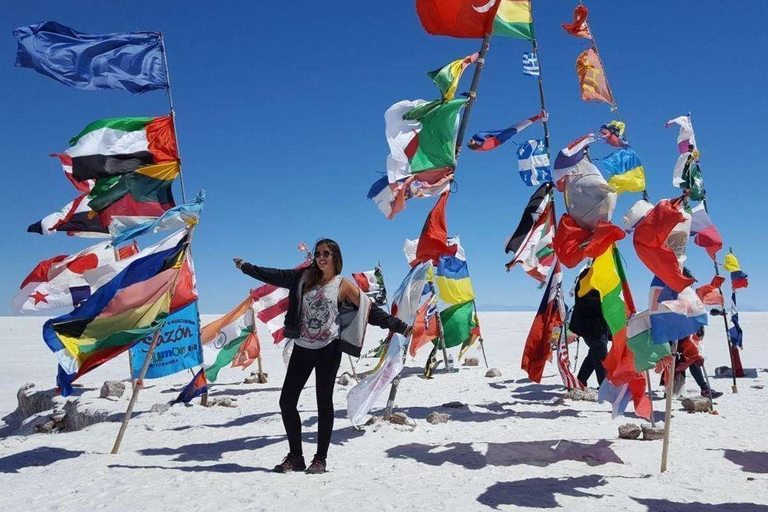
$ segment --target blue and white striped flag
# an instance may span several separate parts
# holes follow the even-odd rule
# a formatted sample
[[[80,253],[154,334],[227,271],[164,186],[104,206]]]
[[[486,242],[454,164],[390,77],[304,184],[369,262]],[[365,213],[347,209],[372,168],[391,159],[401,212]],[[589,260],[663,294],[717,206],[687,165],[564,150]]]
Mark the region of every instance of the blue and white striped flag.
[[[517,153],[519,161],[519,170],[521,178],[527,186],[537,186],[544,182],[552,182],[552,174],[549,167],[550,163],[547,149],[545,139],[536,139],[527,141],[519,146]]]
[[[540,70],[537,55],[532,52],[523,52],[523,74],[530,76],[536,77],[540,76]]]

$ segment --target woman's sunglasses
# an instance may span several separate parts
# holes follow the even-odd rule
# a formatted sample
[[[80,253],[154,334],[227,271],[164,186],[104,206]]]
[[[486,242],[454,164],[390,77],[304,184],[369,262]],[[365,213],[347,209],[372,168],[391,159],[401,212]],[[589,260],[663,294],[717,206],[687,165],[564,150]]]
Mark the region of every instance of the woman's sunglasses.
[[[328,258],[334,254],[330,251],[326,250],[324,251],[315,251],[314,254],[314,258],[316,259],[320,257]]]

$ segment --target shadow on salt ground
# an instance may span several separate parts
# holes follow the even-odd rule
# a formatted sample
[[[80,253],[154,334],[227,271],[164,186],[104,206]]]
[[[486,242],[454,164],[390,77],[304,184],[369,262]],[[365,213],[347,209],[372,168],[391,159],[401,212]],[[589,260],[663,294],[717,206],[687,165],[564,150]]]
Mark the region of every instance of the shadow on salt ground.
[[[386,450],[388,456],[393,458],[410,459],[432,466],[440,466],[446,463],[452,463],[467,469],[481,469],[487,466],[508,467],[518,465],[527,465],[543,467],[562,461],[569,461],[583,462],[590,466],[595,466],[611,463],[624,464],[611,447],[612,441],[600,440],[592,444],[561,440],[547,440],[545,441],[515,441],[507,443],[489,443],[485,454],[473,448],[472,443],[451,443],[444,445],[430,445],[415,443],[397,446]]]
[[[555,496],[556,494],[577,497],[603,498],[603,494],[593,494],[577,490],[582,489],[594,488],[607,484],[606,480],[601,475],[585,475],[578,477],[552,478],[534,478],[510,482],[499,482],[491,486],[477,498],[477,502],[495,509],[502,505],[513,505],[517,507],[546,508],[559,508]],[[580,507],[584,510],[590,507]]]
[[[724,455],[727,460],[742,467],[742,471],[754,473],[768,473],[768,453],[764,452],[750,451],[742,451],[730,449],[723,449]]]
[[[223,473],[245,473],[260,472],[271,473],[272,471],[266,468],[252,467],[248,467],[233,463],[226,463],[224,464],[216,464],[205,466],[201,465],[193,466],[166,466],[154,465],[142,466],[138,465],[134,466],[118,464],[108,465],[109,468],[126,469],[137,469],[141,470],[150,469],[175,470],[186,472],[200,472],[204,473],[208,472]]]
[[[59,461],[78,457],[84,453],[83,451],[74,451],[53,447],[41,447],[0,458],[0,473],[18,473],[21,468],[47,466]]]
[[[281,391],[281,387],[250,387],[246,388],[236,387],[240,384],[232,383],[234,384],[224,384],[217,386],[212,386],[212,390],[209,394],[210,397],[223,396],[240,396],[252,393],[261,392]],[[185,386],[181,386],[163,390],[162,389],[161,394],[173,394],[178,395]],[[231,386],[235,389],[228,388],[224,386]]]
[[[682,503],[659,499],[649,499],[631,498],[636,502],[648,507],[648,512],[768,512],[768,506],[751,503],[726,503],[710,504],[695,502]]]
[[[181,462],[192,461],[219,461],[225,453],[244,451],[252,451],[279,443],[285,443],[287,448],[287,443],[285,435],[277,436],[244,437],[232,439],[228,439],[210,443],[198,443],[186,445],[175,448],[166,447],[158,448],[148,448],[137,451],[142,455],[155,456],[166,456],[173,457],[173,461]],[[364,435],[365,431],[358,431],[351,427],[334,431],[331,444],[342,445],[349,440]],[[317,432],[304,432],[303,439],[303,444],[317,444]]]
[[[562,409],[546,411],[517,411],[507,408],[508,404],[493,403],[473,406],[486,409],[490,412],[472,411],[465,407],[457,409],[449,408],[427,407],[413,407],[397,409],[413,419],[424,419],[433,411],[448,413],[451,417],[451,421],[468,422],[480,422],[493,421],[506,418],[537,419],[553,419],[565,417],[580,417],[580,412],[576,410],[563,408]]]
[[[280,412],[275,411],[273,412],[260,413],[244,416],[242,416],[221,424],[186,425],[172,428],[163,429],[169,431],[183,431],[195,428],[223,428],[244,426],[253,423],[257,422],[262,419],[271,416],[278,415]]]

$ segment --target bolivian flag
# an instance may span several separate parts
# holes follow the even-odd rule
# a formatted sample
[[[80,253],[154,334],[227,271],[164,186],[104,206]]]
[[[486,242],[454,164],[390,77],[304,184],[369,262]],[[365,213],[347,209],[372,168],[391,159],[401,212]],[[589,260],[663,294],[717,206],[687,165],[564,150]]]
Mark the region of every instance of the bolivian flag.
[[[177,246],[135,260],[73,311],[68,314],[46,321],[43,328],[43,336],[46,343],[59,359],[59,369],[57,382],[64,397],[72,393],[71,385],[74,380],[127,350],[137,342],[163,325],[171,307],[171,287],[180,269],[181,260],[187,245],[186,235]]]

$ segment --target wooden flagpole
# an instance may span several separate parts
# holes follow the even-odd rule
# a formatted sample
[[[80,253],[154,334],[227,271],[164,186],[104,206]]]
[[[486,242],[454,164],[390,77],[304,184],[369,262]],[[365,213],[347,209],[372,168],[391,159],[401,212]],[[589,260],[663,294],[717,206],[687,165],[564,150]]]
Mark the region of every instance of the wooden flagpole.
[[[718,290],[723,299],[722,306],[722,314],[724,325],[728,352],[731,364],[732,382],[732,391],[734,394],[739,392],[736,380],[735,368],[733,354],[731,350],[732,344],[725,306],[725,298],[719,285]],[[715,257],[713,259],[713,263],[716,276],[720,276],[719,265]],[[706,213],[709,213],[706,194],[702,201]],[[691,112],[688,112],[687,116],[692,130],[693,131]]]
[[[476,93],[482,71],[485,64],[485,57],[488,52],[491,34],[487,32],[483,38],[478,58],[475,63],[475,67],[469,93],[468,100],[465,107],[457,134],[455,150],[455,158],[457,162],[461,151],[464,137],[473,105],[476,100],[477,95]]]
[[[259,354],[257,360],[257,368],[258,366],[257,380],[259,384],[267,383],[267,376],[264,374],[262,364],[262,350],[261,343],[259,340]],[[257,314],[255,308],[255,302],[251,307],[251,311],[253,315],[252,321],[254,333],[256,332],[257,320]]]
[[[176,140],[177,150],[179,157],[178,166],[179,164],[179,174],[182,197],[182,201],[186,204],[186,198],[184,180],[182,168],[182,163],[180,155],[180,151],[178,141],[178,135],[176,121],[176,113],[173,104],[171,83],[166,51],[163,35],[161,31],[160,35],[162,52],[165,66],[166,76],[166,80],[168,85],[167,90],[168,95],[170,112],[173,124],[174,136]]]
[[[670,436],[672,408],[672,401],[674,374],[674,358],[670,363],[666,377],[666,405],[663,442],[662,456],[660,472],[664,473],[667,469],[669,442]],[[676,342],[673,346],[674,351],[676,351]]]
[[[651,426],[655,428],[656,424],[655,423],[652,392],[650,371],[646,369],[645,373],[647,384],[647,391],[650,403],[650,420]]]
[[[158,342],[159,336],[162,330],[162,326],[155,331],[153,338],[146,355],[130,400],[119,431],[111,452],[113,454],[117,454],[132,414],[133,409],[138,398],[139,393],[142,387],[142,383],[152,359],[153,354]],[[187,241],[187,247],[184,248],[179,264],[179,268],[171,283],[169,302],[172,301],[176,286],[182,272],[192,240],[194,232],[194,225],[189,229],[189,237]]]

